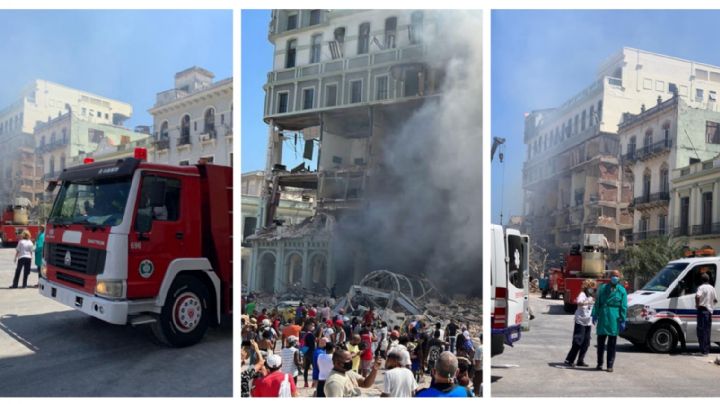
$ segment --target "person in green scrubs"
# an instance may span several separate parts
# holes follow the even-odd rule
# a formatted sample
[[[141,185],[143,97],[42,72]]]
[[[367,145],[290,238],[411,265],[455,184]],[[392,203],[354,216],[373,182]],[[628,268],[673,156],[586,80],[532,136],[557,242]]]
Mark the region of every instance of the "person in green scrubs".
[[[615,358],[617,337],[619,333],[625,329],[627,314],[627,293],[624,287],[620,283],[620,272],[616,270],[611,271],[611,283],[603,284],[598,291],[596,301],[591,314],[593,322],[596,326],[597,337],[597,370],[602,370],[603,359],[607,343],[607,371],[612,373]]]
[[[34,257],[38,272],[38,276],[40,277],[42,265],[44,240],[45,236],[44,231],[44,226],[40,226],[38,235],[36,237]]]

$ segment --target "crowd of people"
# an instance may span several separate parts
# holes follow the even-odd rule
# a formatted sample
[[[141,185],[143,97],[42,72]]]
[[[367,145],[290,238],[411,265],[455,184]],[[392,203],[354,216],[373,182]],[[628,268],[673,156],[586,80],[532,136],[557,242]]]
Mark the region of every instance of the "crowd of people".
[[[300,304],[290,309],[259,308],[251,295],[243,304],[245,310],[241,316],[242,362],[242,397],[297,397],[300,386],[314,391],[310,395],[318,397],[350,397],[366,395],[363,390],[374,386],[378,373],[382,373],[381,397],[465,397],[480,396],[482,378],[481,355],[481,343],[475,346],[469,331],[469,325],[460,325],[451,320],[446,324],[427,324],[419,320],[400,325],[391,326],[371,308],[361,316],[347,316],[343,309],[333,310],[327,301],[320,306]],[[427,382],[429,377],[429,387],[421,388]]]

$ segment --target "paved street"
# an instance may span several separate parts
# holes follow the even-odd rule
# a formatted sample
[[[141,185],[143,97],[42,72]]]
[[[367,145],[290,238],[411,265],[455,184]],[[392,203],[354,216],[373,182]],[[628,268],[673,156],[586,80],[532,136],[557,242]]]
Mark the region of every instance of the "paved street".
[[[0,249],[0,396],[232,396],[232,328],[211,329],[200,344],[185,349],[173,349],[157,345],[151,340],[148,329],[108,324],[61,305],[41,296],[36,288],[18,289],[6,289],[11,285],[14,272],[13,258],[14,249]],[[37,285],[37,273],[31,273],[28,284]]]
[[[596,337],[594,327],[591,345],[586,356],[590,368],[567,368],[562,364],[571,344],[574,316],[564,313],[561,300],[542,299],[538,294],[531,294],[530,301],[536,317],[531,322],[531,330],[523,334],[521,340],[512,348],[507,346],[504,353],[493,358],[491,393],[493,397],[528,396],[715,396],[720,395],[720,367],[711,363],[720,353],[720,348],[714,344],[711,349],[711,355],[707,357],[698,357],[687,354],[677,354],[669,355],[655,354],[633,347],[631,343],[621,338],[618,339],[617,354],[613,373],[593,370],[596,363]],[[687,346],[691,354],[698,351],[697,344],[691,344]]]

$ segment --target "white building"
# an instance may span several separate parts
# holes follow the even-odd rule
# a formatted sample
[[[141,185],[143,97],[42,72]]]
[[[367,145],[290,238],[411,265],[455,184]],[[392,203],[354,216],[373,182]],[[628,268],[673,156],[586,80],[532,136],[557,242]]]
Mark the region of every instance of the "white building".
[[[232,166],[233,87],[231,78],[213,82],[214,74],[199,67],[192,67],[175,74],[175,88],[157,94],[156,103],[149,111],[153,116],[154,124],[154,147],[152,151],[153,161],[164,164],[183,165],[196,164],[201,158],[216,164]]]
[[[673,173],[681,173],[676,169],[713,158],[720,153],[720,113],[706,108],[692,108],[684,97],[678,96],[656,104],[650,108],[643,105],[637,115],[627,113],[619,126],[619,132],[621,144],[623,179],[633,198],[633,227],[632,242],[659,235],[672,234],[680,236],[693,234],[687,222],[683,225],[676,221],[680,216],[679,211],[674,216],[671,212],[680,209],[681,201],[676,193],[671,192],[671,179]]]
[[[720,202],[720,159],[716,157],[700,162],[696,162],[686,167],[674,170],[672,184],[673,206],[671,212],[674,225],[673,233],[677,236],[683,236],[688,238],[688,246],[692,248],[701,248],[708,245],[720,252]]]
[[[35,196],[44,189],[41,179],[43,171],[41,161],[35,154],[36,143],[34,137],[34,130],[38,122],[45,122],[70,110],[75,111],[81,118],[94,123],[121,125],[132,113],[132,108],[129,104],[44,80],[36,80],[24,88],[17,100],[0,111],[0,142],[3,146],[0,152],[0,204],[8,204],[16,197],[25,197],[35,203]]]
[[[523,169],[524,207],[529,232],[534,238],[547,246],[563,247],[578,242],[580,235],[589,232],[603,232],[616,248],[623,248],[620,233],[632,228],[628,210],[631,201],[623,199],[627,190],[623,189],[619,171],[620,144],[617,134],[624,113],[641,110],[642,105],[651,106],[668,99],[676,92],[690,107],[717,110],[717,94],[720,90],[720,68],[704,64],[631,48],[623,48],[620,52],[599,66],[595,82],[558,107],[534,111],[525,120],[525,140],[528,150]]]
[[[148,138],[148,134],[135,132],[123,127],[104,123],[99,123],[88,121],[77,115],[75,111],[69,111],[59,116],[43,122],[38,122],[35,129],[36,152],[43,162],[43,180],[56,177],[65,168],[73,165],[72,161],[77,161],[79,157],[97,153],[110,148],[125,146],[137,141]]]

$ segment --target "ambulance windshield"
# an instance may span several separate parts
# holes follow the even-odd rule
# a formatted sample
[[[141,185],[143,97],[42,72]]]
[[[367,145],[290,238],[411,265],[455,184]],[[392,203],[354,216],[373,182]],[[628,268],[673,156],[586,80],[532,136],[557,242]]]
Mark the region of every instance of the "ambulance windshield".
[[[131,177],[91,181],[78,181],[64,182],[59,192],[48,221],[52,224],[84,224],[104,226],[115,226],[122,223],[131,183]]]
[[[664,268],[640,290],[661,292],[666,291],[675,280],[683,271],[687,267],[688,263],[671,263]]]

